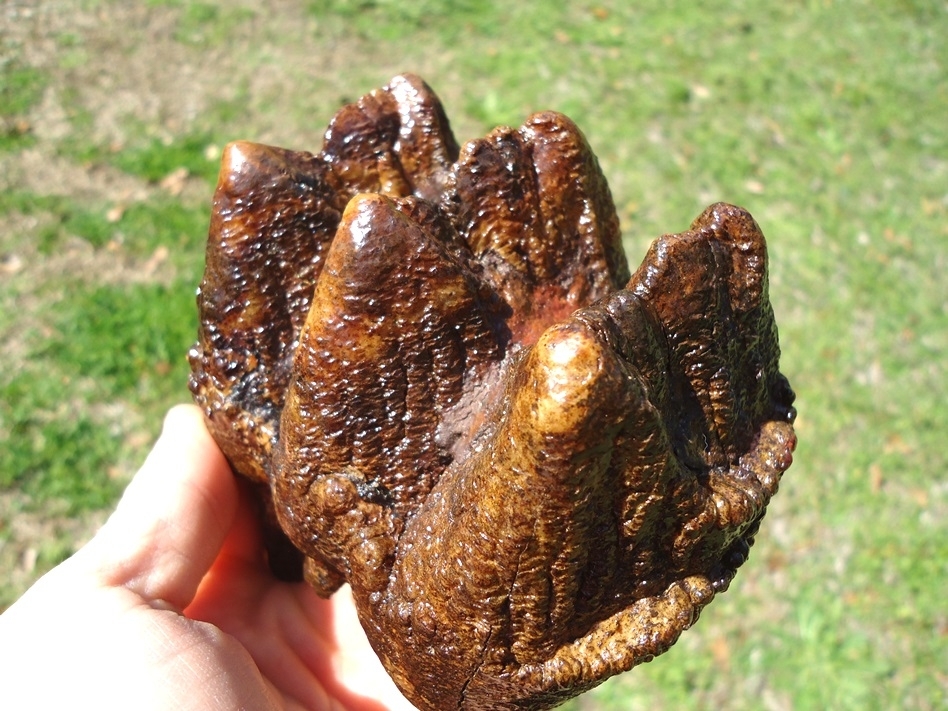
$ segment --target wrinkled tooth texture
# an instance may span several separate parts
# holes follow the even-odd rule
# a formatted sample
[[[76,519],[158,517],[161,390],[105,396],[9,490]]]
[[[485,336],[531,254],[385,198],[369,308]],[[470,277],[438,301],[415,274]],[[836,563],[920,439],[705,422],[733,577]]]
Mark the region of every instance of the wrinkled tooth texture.
[[[466,380],[476,379],[490,364],[503,358],[501,343],[502,321],[491,312],[490,296],[468,266],[453,254],[457,239],[452,227],[428,206],[413,199],[395,200],[371,193],[351,200],[329,253],[301,336],[282,420],[275,493],[284,527],[307,555],[325,557],[336,567],[354,572],[350,549],[367,539],[398,534],[404,520],[413,515],[450,459],[433,436],[445,414],[460,400]],[[338,503],[343,488],[351,492]]]
[[[404,197],[412,194],[430,201],[439,200],[450,170],[458,154],[458,147],[439,99],[423,80],[413,74],[395,77],[389,85],[370,93],[339,111],[332,121],[326,135],[321,155],[330,164],[340,190],[347,199],[361,192],[379,193],[391,197]]]
[[[419,76],[396,76],[389,85],[342,109],[330,125],[322,152],[317,155],[239,141],[225,147],[209,232],[205,274],[199,293],[200,330],[198,342],[189,354],[192,370],[190,385],[198,404],[204,408],[210,428],[235,470],[261,483],[266,482],[296,340],[307,312],[322,262],[348,199],[363,191],[438,199],[459,150],[439,100]]]
[[[324,597],[348,581],[369,639],[402,691],[421,709],[547,709],[669,648],[743,563],[795,447],[793,393],[779,370],[779,342],[767,291],[767,254],[763,234],[747,211],[723,203],[710,206],[685,232],[659,237],[630,279],[612,199],[596,159],[578,128],[560,113],[536,113],[518,129],[500,128],[459,150],[437,96],[417,76],[403,75],[338,112],[317,156],[248,143],[230,144],[224,153],[209,234],[206,273],[199,292],[200,340],[190,352],[192,390],[213,434],[237,472],[257,482],[272,566],[303,576]]]
[[[688,454],[693,466],[716,467],[733,460],[751,443],[762,418],[774,416],[775,407],[789,412],[788,388],[778,371],[779,349],[777,332],[767,292],[767,258],[765,241],[756,223],[746,211],[730,205],[711,205],[693,224],[690,231],[677,235],[666,235],[654,243],[632,281],[631,290],[650,303],[663,324],[675,364],[686,375],[675,395],[684,403],[686,439],[694,445]]]
[[[389,593],[390,601],[376,616],[391,619],[369,634],[378,649],[408,676],[413,688],[439,689],[429,708],[455,708],[469,679],[476,673],[499,674],[512,665],[546,660],[559,645],[583,632],[590,620],[584,618],[604,592],[591,577],[614,568],[617,530],[602,514],[610,508],[617,472],[608,467],[609,453],[621,425],[622,413],[638,393],[621,364],[580,321],[552,327],[514,370],[497,431],[468,465],[448,470],[403,536]],[[414,645],[397,644],[405,636],[413,637]]]
[[[476,456],[461,466],[448,468],[402,536],[385,598],[359,599],[367,610],[365,628],[387,667],[399,669],[399,685],[424,708],[508,708],[497,700],[509,699],[511,708],[548,708],[668,649],[744,562],[749,544],[744,534],[753,534],[796,443],[778,402],[770,402],[772,420],[762,423],[762,434],[744,443],[749,453],[717,470],[689,468],[687,432],[677,425],[675,394],[691,382],[664,342],[665,325],[648,302],[635,294],[631,285],[548,329],[513,369],[498,428]],[[727,317],[734,307],[727,303],[702,315],[709,321]]]
[[[630,277],[614,205],[596,158],[579,129],[566,117],[553,111],[534,114],[518,129],[500,128],[463,146],[444,198],[444,205],[477,258],[488,265],[496,288],[517,313],[511,325],[516,339],[532,344],[544,328],[567,317],[573,311],[621,287]]]
[[[199,341],[189,354],[192,370],[190,385],[197,403],[204,408],[210,429],[236,471],[265,483],[291,364],[292,347],[310,305],[314,284],[345,205],[328,182],[326,165],[313,155],[239,141],[225,148],[210,225],[204,278],[197,297],[200,315]]]
[[[593,688],[604,679],[651,660],[669,649],[677,640],[681,633],[697,621],[701,608],[713,598],[715,592],[702,576],[694,576],[673,583],[659,595],[636,600],[627,607],[593,625],[587,634],[560,647],[552,657],[542,663],[522,665],[513,674],[493,676],[478,673],[467,688],[468,698],[516,697],[518,686],[534,689],[533,703],[508,707],[537,709],[550,708],[583,691]],[[471,704],[471,708],[492,708],[488,700],[478,706]],[[575,679],[572,688],[563,685],[562,679]]]

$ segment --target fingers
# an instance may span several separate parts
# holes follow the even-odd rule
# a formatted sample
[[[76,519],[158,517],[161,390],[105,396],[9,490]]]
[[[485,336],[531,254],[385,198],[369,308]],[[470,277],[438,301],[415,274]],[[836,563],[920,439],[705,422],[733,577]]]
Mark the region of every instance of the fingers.
[[[162,433],[144,464],[128,487],[116,511],[82,554],[81,558],[106,586],[125,586],[153,605],[181,610],[189,604],[201,580],[217,556],[234,519],[238,501],[237,484],[225,459],[206,429],[200,412],[195,406],[177,406],[167,414]]]
[[[215,559],[184,610],[184,614],[191,619],[207,621],[229,631],[235,630],[235,622],[242,624],[253,619],[268,591],[276,582],[268,566],[257,510],[249,481],[238,480],[238,501],[235,516]]]

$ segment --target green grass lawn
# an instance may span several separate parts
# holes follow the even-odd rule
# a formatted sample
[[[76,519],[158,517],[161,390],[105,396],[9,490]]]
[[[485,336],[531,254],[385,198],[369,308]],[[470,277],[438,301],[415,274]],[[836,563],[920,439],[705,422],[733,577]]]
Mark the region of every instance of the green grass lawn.
[[[783,369],[797,393],[799,448],[748,561],[731,587],[669,653],[571,703],[572,709],[942,709],[948,702],[948,456],[948,129],[948,9],[943,2],[796,1],[588,3],[417,2],[322,0],[270,9],[263,3],[69,1],[47,10],[40,2],[0,19],[0,400],[0,564],[11,569],[0,607],[78,544],[70,529],[49,521],[99,521],[144,456],[170,403],[188,400],[184,354],[196,334],[194,291],[200,276],[217,157],[224,142],[241,138],[315,151],[335,109],[403,71],[420,72],[440,95],[461,141],[547,108],[568,113],[585,131],[611,183],[633,267],[656,235],[684,230],[706,204],[722,199],[748,207],[763,228],[771,252],[771,294],[781,335]]]

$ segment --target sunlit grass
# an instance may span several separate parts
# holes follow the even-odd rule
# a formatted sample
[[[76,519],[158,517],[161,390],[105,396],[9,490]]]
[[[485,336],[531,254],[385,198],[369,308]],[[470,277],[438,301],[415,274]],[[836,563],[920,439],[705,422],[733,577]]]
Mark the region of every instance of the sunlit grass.
[[[557,109],[570,115],[588,136],[612,185],[631,262],[662,232],[683,230],[708,202],[726,199],[752,211],[769,239],[772,294],[783,347],[782,366],[798,394],[800,447],[748,561],[734,583],[670,653],[572,703],[575,709],[717,708],[938,709],[948,703],[948,619],[941,593],[948,578],[948,410],[944,396],[948,373],[948,157],[948,12],[939,3],[801,2],[514,4],[475,0],[459,3],[322,0],[306,4],[292,23],[252,5],[238,13],[218,3],[154,2],[175,16],[172,31],[184,54],[200,47],[231,69],[205,110],[175,131],[129,118],[122,146],[95,143],[85,135],[97,112],[82,103],[82,87],[62,87],[75,132],[49,152],[90,170],[112,170],[140,182],[146,196],[119,206],[108,194],[86,199],[15,189],[0,196],[0,218],[23,221],[28,248],[4,243],[0,249],[52,260],[79,241],[95,255],[126,261],[131,272],[161,254],[162,276],[107,284],[76,274],[32,284],[20,274],[0,283],[1,329],[17,337],[19,360],[0,374],[0,481],[37,503],[62,498],[79,510],[109,505],[158,426],[162,409],[186,398],[184,353],[195,326],[193,292],[200,274],[215,161],[214,148],[231,139],[278,138],[290,147],[316,151],[322,129],[342,100],[353,100],[401,71],[419,70],[443,99],[461,141],[503,124],[518,125],[532,110]],[[0,89],[16,99],[2,124],[22,132],[4,147],[7,155],[37,147],[28,124],[53,76],[17,60]],[[171,195],[160,182],[181,167],[204,186],[204,198]],[[320,51],[333,76],[302,62]],[[79,29],[70,35],[69,52],[87,52]],[[257,71],[294,85],[260,83]],[[30,329],[15,316],[29,302]]]

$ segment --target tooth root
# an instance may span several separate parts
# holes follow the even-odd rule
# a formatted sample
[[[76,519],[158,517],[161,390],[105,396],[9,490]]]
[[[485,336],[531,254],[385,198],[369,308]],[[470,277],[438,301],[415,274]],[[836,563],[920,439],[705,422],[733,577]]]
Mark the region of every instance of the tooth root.
[[[570,119],[556,112],[542,112],[532,116],[520,130],[530,140],[540,202],[540,209],[548,250],[553,252],[553,267],[546,279],[573,282],[578,279],[584,281],[583,291],[575,296],[577,307],[586,305],[623,286],[631,275],[622,245],[618,219],[608,185],[595,156],[582,133]]]
[[[393,78],[389,85],[365,95],[355,103],[345,106],[334,117],[326,134],[322,154],[330,164],[339,189],[348,198],[363,192],[377,193],[391,197],[416,196],[433,201],[439,198],[452,164],[457,157],[458,149],[441,103],[432,90],[417,76],[408,74]]]
[[[503,325],[481,302],[482,286],[467,265],[452,256],[453,230],[427,206],[412,199],[397,201],[378,195],[359,195],[350,202],[325,263],[299,343],[282,419],[275,494],[286,527],[308,555],[324,555],[342,570],[349,540],[327,550],[332,519],[346,513],[327,514],[322,500],[313,500],[314,483],[344,470],[357,479],[363,490],[378,494],[376,501],[365,495],[353,504],[367,522],[368,536],[381,535],[410,513],[427,494],[450,457],[434,436],[445,412],[462,398],[466,377],[473,378],[504,356],[496,330]]]
[[[464,146],[443,204],[452,213],[474,255],[489,265],[497,290],[516,312],[511,325],[516,340],[526,344],[534,342],[543,329],[622,286],[630,278],[614,206],[597,161],[581,133],[569,119],[552,111],[533,115],[520,129],[500,128]]]
[[[601,537],[597,526],[602,511],[611,510],[614,488],[607,482],[610,446],[625,412],[629,391],[619,361],[583,323],[571,322],[550,328],[517,366],[506,388],[509,394],[496,430],[476,455],[464,465],[449,469],[404,533],[391,596],[410,599],[414,588],[436,609],[452,609],[455,622],[471,621],[487,629],[504,617],[501,607],[509,608],[514,653],[519,663],[543,660],[586,620],[576,616],[577,587],[593,547],[601,556],[615,556],[615,542]],[[477,658],[478,633],[460,636],[476,646],[458,651],[462,657]],[[385,652],[396,656],[410,652],[396,647]],[[410,666],[423,661],[403,659]]]
[[[780,391],[778,367],[779,351],[776,329],[767,293],[765,241],[758,226],[747,212],[731,205],[715,204],[695,220],[690,231],[675,235],[665,235],[653,244],[629,286],[631,290],[650,304],[669,339],[672,372],[682,374],[676,389],[686,406],[682,421],[690,435],[692,460],[706,467],[725,466],[747,448],[761,420],[771,417]]]
[[[275,436],[289,371],[292,344],[309,307],[313,287],[326,251],[336,229],[343,205],[327,181],[325,164],[312,155],[246,142],[230,143],[224,150],[209,232],[205,273],[198,297],[200,316],[199,344],[190,353],[193,374],[190,387],[208,416],[210,428],[236,470],[259,481],[265,481],[269,469],[270,443]]]
[[[403,171],[410,181],[413,195],[436,204],[440,200],[453,164],[458,158],[459,148],[440,100],[422,79],[415,75],[407,74],[394,78],[387,87],[396,102],[401,119],[397,151]]]

